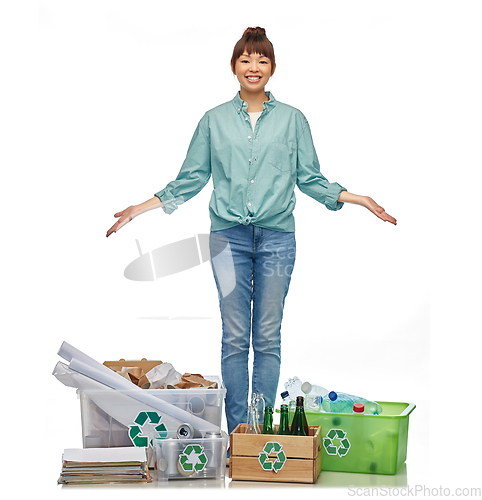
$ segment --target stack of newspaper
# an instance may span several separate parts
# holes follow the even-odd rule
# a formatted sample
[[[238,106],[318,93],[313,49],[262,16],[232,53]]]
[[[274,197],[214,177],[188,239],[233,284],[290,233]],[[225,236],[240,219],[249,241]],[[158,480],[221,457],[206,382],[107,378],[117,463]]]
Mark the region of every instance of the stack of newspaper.
[[[152,481],[147,464],[145,448],[128,447],[116,448],[65,449],[63,455],[62,471],[58,480],[58,484],[88,484],[121,483],[140,483]]]

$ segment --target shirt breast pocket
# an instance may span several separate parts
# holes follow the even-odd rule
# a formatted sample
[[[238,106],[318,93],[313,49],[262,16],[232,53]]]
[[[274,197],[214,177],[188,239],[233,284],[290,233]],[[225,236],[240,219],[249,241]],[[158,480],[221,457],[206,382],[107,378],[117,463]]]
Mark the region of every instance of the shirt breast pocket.
[[[284,138],[276,137],[271,140],[270,147],[269,161],[272,166],[283,172],[292,172],[296,169],[297,153],[297,147],[296,143],[287,141]]]

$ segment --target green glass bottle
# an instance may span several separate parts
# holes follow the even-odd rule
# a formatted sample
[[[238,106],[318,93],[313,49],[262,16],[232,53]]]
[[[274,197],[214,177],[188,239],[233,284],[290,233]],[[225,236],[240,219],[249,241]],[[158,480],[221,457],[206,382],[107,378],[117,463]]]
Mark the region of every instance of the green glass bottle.
[[[273,409],[271,406],[267,406],[265,409],[264,417],[264,421],[262,434],[274,434],[273,425]]]
[[[305,429],[306,418],[304,414],[304,408],[303,403],[304,399],[301,395],[297,397],[295,414],[291,428],[291,434],[301,436],[307,436],[307,424]]]
[[[289,423],[289,420],[288,405],[282,404],[281,407],[280,419],[280,423],[277,434],[280,435],[287,435],[291,434]]]

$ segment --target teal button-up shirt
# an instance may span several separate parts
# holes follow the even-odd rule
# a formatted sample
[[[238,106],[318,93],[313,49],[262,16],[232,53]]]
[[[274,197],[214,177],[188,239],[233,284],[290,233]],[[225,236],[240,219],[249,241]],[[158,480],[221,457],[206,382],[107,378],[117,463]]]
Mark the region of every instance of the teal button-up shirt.
[[[268,92],[269,101],[264,102],[262,114],[257,121],[254,131],[247,110],[248,104],[241,99],[238,93],[233,100],[218,106],[207,112],[200,121],[192,139],[184,162],[176,179],[155,195],[162,201],[164,211],[170,214],[181,204],[193,197],[204,187],[212,175],[214,188],[209,205],[212,231],[221,230],[241,224],[246,225],[251,224],[265,228],[285,232],[295,231],[294,217],[292,213],[296,203],[294,189],[296,184],[301,191],[323,204],[330,210],[339,210],[344,204],[337,201],[341,191],[346,189],[337,183],[330,183],[321,173],[308,122],[299,110],[275,100],[272,94]]]

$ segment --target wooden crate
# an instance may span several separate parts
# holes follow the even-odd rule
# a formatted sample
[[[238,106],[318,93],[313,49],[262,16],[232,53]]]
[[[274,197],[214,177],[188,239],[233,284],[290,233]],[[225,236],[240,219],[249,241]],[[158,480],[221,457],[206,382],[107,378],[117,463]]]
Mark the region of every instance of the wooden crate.
[[[253,434],[245,434],[246,424],[242,423],[237,426],[230,436],[230,448],[229,477],[236,480],[288,482],[315,483],[321,470],[321,426],[309,426],[309,436],[297,436]],[[276,445],[267,443],[278,443]]]

